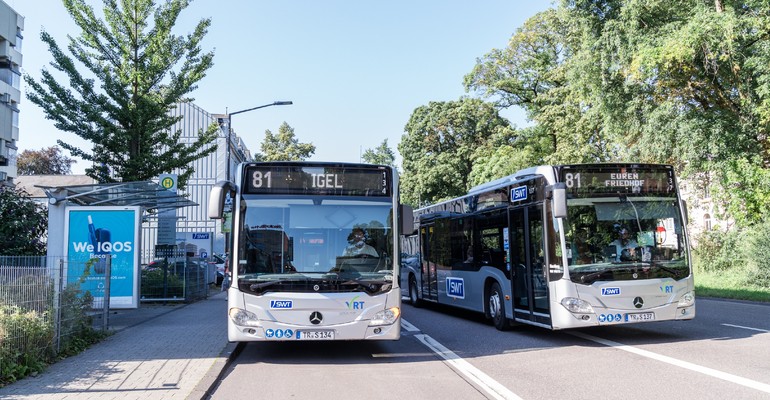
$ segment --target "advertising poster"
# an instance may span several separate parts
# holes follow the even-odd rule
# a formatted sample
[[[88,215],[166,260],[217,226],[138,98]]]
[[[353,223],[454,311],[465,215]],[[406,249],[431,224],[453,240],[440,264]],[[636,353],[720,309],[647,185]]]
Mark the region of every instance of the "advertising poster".
[[[109,262],[111,272],[110,287],[110,308],[136,308],[138,304],[138,288],[139,284],[138,265],[140,221],[140,207],[67,207],[65,221],[66,231],[67,285],[80,283],[80,289],[91,293],[94,298],[94,304],[100,304],[104,301],[107,266]]]

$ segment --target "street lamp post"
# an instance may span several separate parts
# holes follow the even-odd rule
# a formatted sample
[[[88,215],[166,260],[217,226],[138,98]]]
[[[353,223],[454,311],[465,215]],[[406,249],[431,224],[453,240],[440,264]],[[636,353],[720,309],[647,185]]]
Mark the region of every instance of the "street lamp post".
[[[294,103],[291,101],[273,101],[275,102],[230,113],[226,113],[228,123],[226,152],[226,180],[231,180],[230,173],[231,170],[230,165],[231,144],[232,134],[231,121],[232,116],[238,114],[243,113],[254,110],[271,106],[287,105],[291,105]]]

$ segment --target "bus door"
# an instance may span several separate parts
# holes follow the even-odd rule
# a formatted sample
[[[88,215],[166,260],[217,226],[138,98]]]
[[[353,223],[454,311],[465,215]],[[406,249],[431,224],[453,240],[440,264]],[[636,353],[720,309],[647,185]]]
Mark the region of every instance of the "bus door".
[[[433,239],[434,231],[434,223],[423,224],[420,230],[420,239],[422,256],[421,267],[421,289],[423,298],[430,300],[438,301],[437,273],[435,260],[432,249],[436,245]]]
[[[548,296],[548,288],[545,261],[543,214],[543,204],[538,204],[509,210],[509,240],[511,275],[514,310],[514,319],[520,322],[551,326]]]

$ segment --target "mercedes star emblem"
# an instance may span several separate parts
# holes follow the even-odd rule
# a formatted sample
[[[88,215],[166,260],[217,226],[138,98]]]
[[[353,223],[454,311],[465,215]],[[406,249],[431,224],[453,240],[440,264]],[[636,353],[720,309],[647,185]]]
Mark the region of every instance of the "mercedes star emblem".
[[[644,304],[644,302],[642,298],[640,297],[635,297],[633,301],[633,305],[637,308],[641,308]]]
[[[321,323],[323,319],[323,317],[321,313],[317,311],[313,311],[310,315],[309,319],[312,324],[317,325]]]
[[[320,290],[320,286],[316,284],[316,285],[313,286],[314,291],[316,291],[316,292]]]

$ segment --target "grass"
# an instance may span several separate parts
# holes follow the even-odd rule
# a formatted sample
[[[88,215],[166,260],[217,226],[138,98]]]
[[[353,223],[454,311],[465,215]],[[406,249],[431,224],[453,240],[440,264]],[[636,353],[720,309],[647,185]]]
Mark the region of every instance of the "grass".
[[[696,297],[709,297],[753,301],[770,303],[770,288],[759,286],[746,285],[744,275],[731,271],[709,271],[697,270],[694,272],[695,278],[695,289]]]

